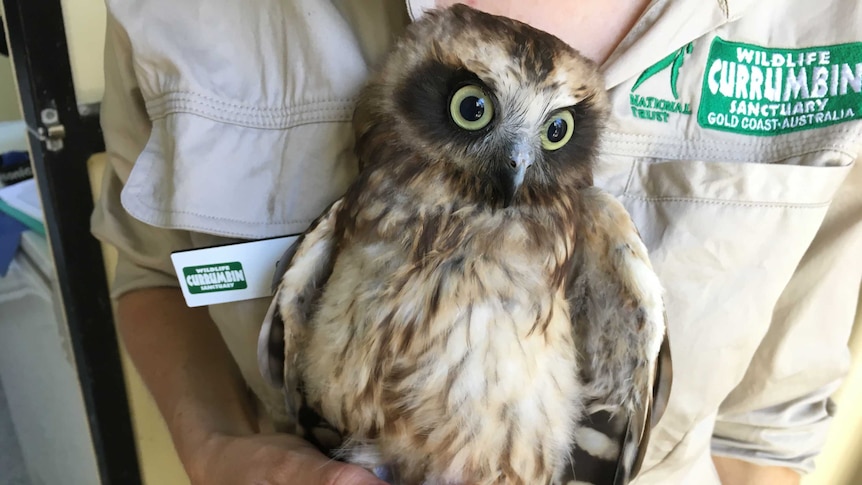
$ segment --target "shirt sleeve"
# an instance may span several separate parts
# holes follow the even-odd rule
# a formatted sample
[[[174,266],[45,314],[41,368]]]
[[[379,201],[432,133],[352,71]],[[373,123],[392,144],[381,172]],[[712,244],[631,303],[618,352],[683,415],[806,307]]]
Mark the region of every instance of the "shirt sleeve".
[[[830,206],[822,225],[776,305],[770,329],[760,344],[743,379],[723,402],[714,428],[712,450],[714,454],[766,465],[788,467],[803,474],[813,472],[815,459],[824,445],[835,406],[830,396],[838,389],[850,366],[849,339],[855,317],[862,278],[862,179],[862,168],[858,160]]]
[[[121,190],[136,160],[147,144],[152,128],[135,75],[130,41],[123,28],[108,11],[105,50],[105,90],[102,102],[100,119],[105,141],[107,161],[101,176],[101,183],[91,220],[91,232],[102,242],[117,250],[117,262],[111,287],[111,296],[115,298],[131,290],[149,287],[180,287],[171,263],[170,252],[191,247],[191,235],[186,232],[155,227],[141,222],[127,213],[121,202]]]

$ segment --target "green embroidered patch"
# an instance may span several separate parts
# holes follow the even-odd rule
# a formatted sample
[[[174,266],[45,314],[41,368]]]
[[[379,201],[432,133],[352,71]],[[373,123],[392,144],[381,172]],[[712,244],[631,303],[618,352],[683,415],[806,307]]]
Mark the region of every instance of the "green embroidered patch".
[[[633,116],[639,119],[667,123],[672,114],[691,115],[690,103],[679,101],[678,83],[681,69],[686,57],[693,51],[693,44],[690,42],[649,67],[640,75],[631,88],[630,99],[630,106]],[[634,93],[644,82],[660,73],[669,72],[669,86],[673,99]]]
[[[798,49],[778,49],[733,42],[715,38],[712,43],[707,61],[697,119],[701,127],[749,135],[769,136],[823,127],[862,118],[862,42]]]

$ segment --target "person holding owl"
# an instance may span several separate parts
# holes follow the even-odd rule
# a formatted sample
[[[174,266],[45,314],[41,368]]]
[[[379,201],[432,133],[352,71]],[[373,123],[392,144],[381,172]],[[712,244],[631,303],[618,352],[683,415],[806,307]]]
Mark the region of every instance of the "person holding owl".
[[[847,345],[862,274],[862,190],[862,172],[856,163],[862,153],[862,17],[855,1],[831,0],[813,12],[803,1],[645,1],[567,2],[551,0],[518,2],[476,0],[469,3],[478,9],[519,20],[555,35],[597,65],[607,91],[609,117],[595,157],[594,184],[619,198],[635,222],[664,288],[674,368],[673,390],[660,422],[653,430],[637,483],[795,484],[813,468],[834,411],[830,398],[849,368]],[[358,171],[351,124],[356,93],[399,36],[428,9],[454,3],[440,0],[206,2],[144,1],[133,4],[109,1],[102,121],[109,161],[93,220],[93,234],[119,250],[113,293],[117,300],[120,335],[164,417],[191,483],[382,484],[365,469],[331,460],[306,440],[274,430],[286,417],[283,396],[260,377],[256,354],[257,338],[270,298],[191,308],[186,305],[169,255],[176,251],[301,233],[355,180]],[[594,434],[582,450],[594,458],[607,455],[609,439]],[[419,109],[408,98],[388,100],[399,110]],[[467,55],[475,45],[467,44],[451,55]]]

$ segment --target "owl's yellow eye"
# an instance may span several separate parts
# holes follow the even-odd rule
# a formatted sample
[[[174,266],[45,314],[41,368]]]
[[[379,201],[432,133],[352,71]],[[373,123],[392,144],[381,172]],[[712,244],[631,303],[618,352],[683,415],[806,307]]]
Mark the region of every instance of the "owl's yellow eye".
[[[466,85],[457,90],[452,96],[449,107],[451,116],[454,122],[461,128],[472,131],[478,130],[488,125],[492,119],[494,111],[493,104],[489,96],[479,87],[475,85]]]
[[[544,125],[540,136],[543,148],[550,151],[556,150],[564,146],[570,139],[573,133],[575,123],[572,115],[569,110],[562,110],[552,116]]]

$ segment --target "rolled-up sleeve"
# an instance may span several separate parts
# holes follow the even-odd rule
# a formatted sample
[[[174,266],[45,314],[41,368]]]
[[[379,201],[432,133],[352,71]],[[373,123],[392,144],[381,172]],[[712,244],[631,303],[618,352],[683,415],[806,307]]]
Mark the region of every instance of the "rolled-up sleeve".
[[[850,367],[849,338],[856,314],[862,274],[862,167],[858,160],[830,207],[821,227],[776,305],[771,326],[761,343],[743,379],[723,402],[715,425],[712,444],[712,453],[764,465],[788,467],[804,474],[814,470],[814,460],[823,447],[836,407],[830,398],[841,384]]]
[[[128,291],[140,288],[166,286],[178,287],[179,283],[171,265],[170,252],[191,247],[191,238],[188,232],[159,228],[143,223],[127,213],[121,202],[121,190],[136,160],[148,142],[152,127],[141,96],[134,70],[131,45],[123,28],[109,12],[107,22],[105,53],[105,89],[101,109],[101,123],[105,141],[107,161],[101,177],[102,181],[91,219],[91,230],[96,238],[117,249],[117,262],[111,287],[111,296],[116,298]]]

